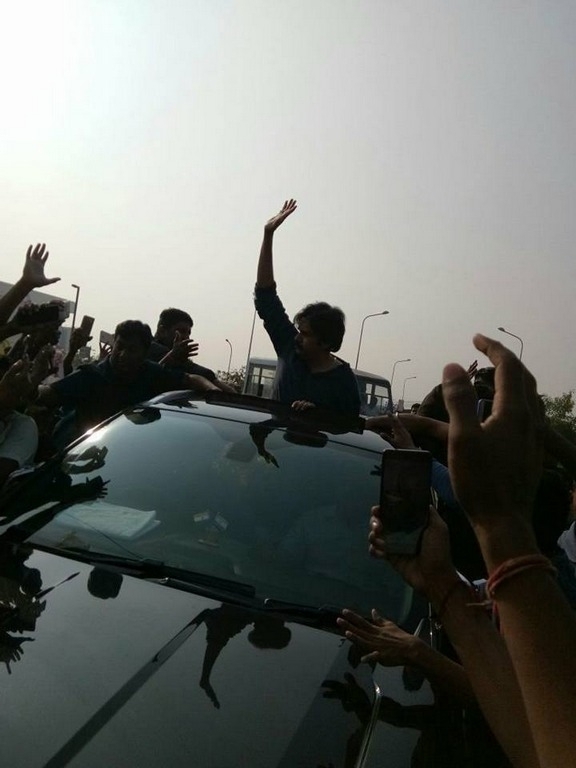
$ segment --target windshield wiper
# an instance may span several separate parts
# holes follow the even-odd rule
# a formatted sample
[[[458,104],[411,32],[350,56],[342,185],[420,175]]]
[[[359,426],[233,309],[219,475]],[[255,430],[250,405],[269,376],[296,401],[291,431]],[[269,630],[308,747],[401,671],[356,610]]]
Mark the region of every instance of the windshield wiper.
[[[322,621],[335,621],[342,613],[342,608],[337,606],[326,604],[315,606],[303,604],[271,598],[266,598],[260,610],[267,612],[271,612],[284,613],[291,616],[315,619]]]
[[[128,574],[151,580],[165,580],[203,587],[211,588],[211,594],[215,589],[227,593],[232,593],[248,597],[255,597],[255,588],[251,585],[224,578],[173,566],[159,560],[100,553],[82,549],[58,547],[55,552],[60,554],[64,552],[89,564],[104,566],[108,565],[119,569]]]

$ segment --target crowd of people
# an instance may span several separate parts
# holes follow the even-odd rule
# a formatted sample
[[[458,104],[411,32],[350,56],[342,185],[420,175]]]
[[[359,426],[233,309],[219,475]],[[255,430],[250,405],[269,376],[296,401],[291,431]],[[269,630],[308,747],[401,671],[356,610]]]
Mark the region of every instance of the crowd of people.
[[[573,739],[576,734],[572,643],[576,641],[576,543],[574,523],[570,526],[572,484],[576,478],[576,447],[547,424],[534,377],[512,352],[496,341],[479,334],[474,339],[475,348],[489,359],[492,366],[478,370],[476,362],[467,370],[454,363],[444,367],[442,383],[425,398],[415,413],[373,416],[364,420],[364,428],[380,434],[398,449],[421,448],[433,454],[432,483],[436,500],[416,556],[389,554],[383,523],[387,511],[376,506],[371,511],[367,548],[374,557],[387,559],[413,588],[426,596],[457,654],[453,661],[375,612],[370,619],[345,610],[338,622],[346,637],[361,648],[366,660],[416,667],[439,689],[463,703],[476,701],[510,762],[519,768],[576,766]],[[199,392],[234,389],[194,361],[199,346],[191,340],[192,318],[186,311],[169,307],[160,314],[155,334],[142,320],[124,320],[117,325],[111,349],[102,348],[99,361],[73,369],[74,354],[91,339],[81,327],[73,331],[62,378],[46,383],[52,371],[57,321],[25,327],[15,311],[30,292],[57,281],[46,276],[47,251],[44,245],[28,248],[21,278],[0,301],[0,339],[21,337],[0,363],[0,487],[15,469],[53,454],[83,432],[119,410],[163,392],[184,389]],[[280,225],[297,210],[292,198],[265,225],[257,272],[254,302],[279,359],[273,397],[298,411],[318,409],[359,416],[361,397],[353,369],[336,355],[346,331],[343,311],[324,302],[308,304],[290,320],[277,294],[273,265],[273,236]],[[478,401],[491,402],[491,414],[479,415]]]

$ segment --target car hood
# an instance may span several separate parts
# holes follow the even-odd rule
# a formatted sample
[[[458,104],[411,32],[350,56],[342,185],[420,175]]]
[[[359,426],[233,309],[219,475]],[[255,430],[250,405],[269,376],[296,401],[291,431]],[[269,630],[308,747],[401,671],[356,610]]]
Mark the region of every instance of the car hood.
[[[116,574],[107,599],[93,595],[103,574],[105,583],[110,572],[36,550],[26,558],[3,565],[0,574],[0,650],[3,703],[0,730],[0,755],[13,768],[72,766],[194,766],[198,768],[263,768],[303,766],[356,766],[377,700],[370,666],[360,663],[355,650],[337,634],[124,575],[120,584]],[[390,741],[386,765],[408,765],[417,734],[407,739],[394,734]],[[41,584],[43,590],[55,585],[39,602],[26,596]],[[387,696],[394,698],[402,682],[391,678]]]

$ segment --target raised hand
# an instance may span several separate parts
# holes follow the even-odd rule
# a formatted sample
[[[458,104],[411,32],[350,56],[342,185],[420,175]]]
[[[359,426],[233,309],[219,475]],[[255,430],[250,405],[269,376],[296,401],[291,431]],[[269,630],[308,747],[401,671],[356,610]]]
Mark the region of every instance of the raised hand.
[[[297,207],[297,202],[293,199],[286,200],[280,211],[277,214],[267,221],[264,228],[266,233],[273,233],[283,222],[283,221],[295,211]]]
[[[45,266],[49,253],[46,249],[45,244],[37,244],[34,248],[31,244],[28,248],[22,275],[22,279],[31,289],[42,287],[59,281],[60,277],[52,278],[45,277]]]
[[[363,654],[362,661],[377,661],[385,666],[398,666],[409,663],[414,645],[420,641],[411,634],[404,631],[393,622],[385,619],[378,614],[376,610],[372,610],[372,622],[368,621],[350,610],[343,610],[341,618],[337,618],[337,623],[347,638],[359,646]]]
[[[81,327],[78,327],[73,330],[70,337],[69,352],[75,353],[88,344],[93,338],[88,332]]]
[[[111,346],[104,342],[99,342],[99,362],[105,360],[110,354],[112,350]]]
[[[456,364],[446,365],[443,375],[443,394],[450,418],[449,429],[449,463],[450,475],[456,496],[475,526],[490,528],[505,520],[523,522],[531,518],[533,501],[542,469],[544,421],[538,398],[535,379],[514,354],[499,342],[479,334],[474,337],[474,344],[478,350],[486,354],[495,367],[495,390],[492,414],[481,424],[478,418],[476,394],[465,370]]]
[[[190,359],[198,354],[199,345],[191,339],[183,336],[176,330],[172,348],[162,359],[159,363],[170,366],[182,366]]]

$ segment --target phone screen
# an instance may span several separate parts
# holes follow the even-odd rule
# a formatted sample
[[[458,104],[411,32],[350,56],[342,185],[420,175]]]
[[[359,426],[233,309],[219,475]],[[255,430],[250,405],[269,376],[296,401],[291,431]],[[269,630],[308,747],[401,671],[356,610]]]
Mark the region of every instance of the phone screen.
[[[89,334],[90,333],[91,333],[94,322],[94,318],[93,318],[89,316],[84,316],[82,320],[81,325],[82,330]]]
[[[381,509],[380,516],[383,526],[383,534],[388,552],[395,554],[417,554],[422,534],[428,522],[431,497],[430,491],[432,458],[430,452],[415,450],[387,450],[383,452],[382,467],[380,505]]]

